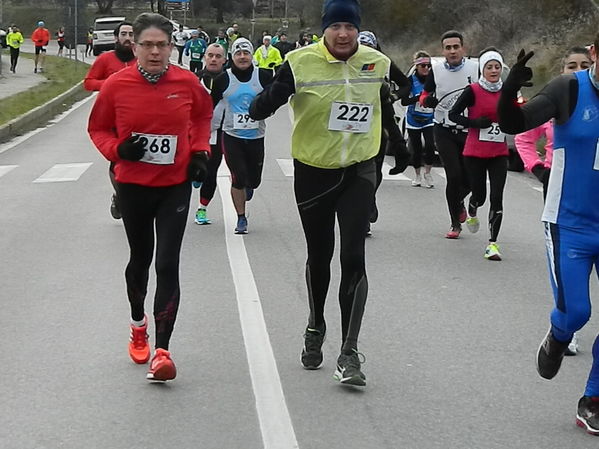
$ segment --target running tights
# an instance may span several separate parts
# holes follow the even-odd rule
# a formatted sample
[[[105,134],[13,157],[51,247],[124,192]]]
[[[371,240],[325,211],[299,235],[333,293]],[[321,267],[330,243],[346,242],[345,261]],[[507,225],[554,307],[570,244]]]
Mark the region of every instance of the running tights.
[[[375,160],[371,159],[346,168],[338,169],[322,169],[313,167],[294,160],[295,173],[294,180],[294,190],[307,246],[306,278],[310,308],[309,327],[320,327],[324,322],[324,308],[330,281],[330,266],[334,251],[335,237],[335,217],[339,223],[340,237],[341,281],[339,291],[342,325],[342,350],[357,349],[357,342],[368,291],[368,285],[365,267],[365,231],[373,201],[375,182]]]
[[[464,156],[464,163],[469,176],[472,193],[469,202],[468,210],[470,216],[476,216],[478,208],[484,204],[486,197],[486,190],[487,172],[490,185],[490,194],[489,225],[490,237],[489,241],[496,242],[499,234],[503,216],[503,193],[507,176],[508,156],[502,156],[491,158],[481,158]]]
[[[178,185],[163,187],[150,187],[133,184],[118,183],[118,190],[121,213],[130,249],[130,259],[125,271],[128,298],[131,306],[131,319],[138,321],[144,320],[144,304],[147,290],[149,271],[154,252],[154,245],[156,240],[156,290],[154,300],[154,314],[156,334],[156,348],[168,349],[170,337],[173,330],[180,299],[179,274],[179,261],[181,244],[187,220],[191,190],[191,183],[185,182]]]
[[[435,144],[443,163],[446,175],[446,198],[451,219],[452,227],[461,227],[459,219],[463,200],[470,191],[469,183],[463,160],[462,154],[467,135],[465,132],[444,127],[440,125],[434,125]]]
[[[415,169],[422,167],[422,161],[424,158],[424,165],[433,165],[434,159],[434,153],[435,149],[433,127],[430,126],[419,129],[408,129],[408,135],[410,147],[412,151],[412,164]],[[422,143],[422,138],[424,138],[424,147]]]

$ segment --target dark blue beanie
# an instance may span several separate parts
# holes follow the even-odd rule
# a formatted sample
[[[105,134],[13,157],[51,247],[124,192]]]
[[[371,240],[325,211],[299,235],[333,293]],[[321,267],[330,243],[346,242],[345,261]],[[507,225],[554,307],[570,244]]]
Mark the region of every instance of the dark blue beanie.
[[[326,0],[323,8],[322,21],[322,31],[334,23],[341,22],[345,22],[353,24],[359,30],[361,22],[359,0]]]

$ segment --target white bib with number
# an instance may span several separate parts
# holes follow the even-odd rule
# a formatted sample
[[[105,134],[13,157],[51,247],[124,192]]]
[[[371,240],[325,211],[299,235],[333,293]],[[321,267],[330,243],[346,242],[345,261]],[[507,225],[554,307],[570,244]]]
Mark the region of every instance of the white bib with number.
[[[248,113],[235,113],[233,119],[234,117],[234,123],[233,128],[236,129],[259,129],[259,122],[251,119]]]
[[[134,135],[138,135],[144,146],[145,152],[140,161],[153,164],[164,165],[174,164],[175,155],[177,147],[177,135],[161,135],[138,133],[133,133]]]
[[[498,123],[493,123],[490,127],[479,130],[479,140],[485,142],[496,142],[501,143],[505,142],[505,135],[499,127]]]
[[[356,133],[367,133],[370,129],[372,121],[373,111],[373,104],[340,102],[333,102],[332,104],[328,129],[334,131],[342,131]]]
[[[200,59],[202,58],[202,54],[200,53],[191,53],[191,58],[194,59]]]

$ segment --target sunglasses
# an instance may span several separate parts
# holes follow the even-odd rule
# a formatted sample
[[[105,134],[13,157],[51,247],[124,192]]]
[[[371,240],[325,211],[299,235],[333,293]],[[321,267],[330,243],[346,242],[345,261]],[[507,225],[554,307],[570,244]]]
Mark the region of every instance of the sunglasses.
[[[431,68],[431,64],[428,64],[424,63],[422,64],[417,64],[418,67],[427,68]]]

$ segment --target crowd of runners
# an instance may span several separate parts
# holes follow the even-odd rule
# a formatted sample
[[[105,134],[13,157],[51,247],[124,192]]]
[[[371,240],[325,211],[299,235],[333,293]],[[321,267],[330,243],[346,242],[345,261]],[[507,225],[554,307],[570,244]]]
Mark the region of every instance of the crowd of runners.
[[[249,228],[246,206],[261,184],[268,117],[287,102],[293,111],[291,142],[294,171],[294,192],[307,251],[305,274],[308,314],[300,360],[305,370],[318,369],[323,361],[322,345],[326,336],[325,305],[330,282],[336,223],[341,236],[339,301],[342,333],[334,378],[342,384],[366,386],[358,340],[369,289],[366,272],[365,240],[378,213],[374,195],[382,179],[382,161],[389,152],[396,158],[390,174],[400,174],[413,165],[412,187],[435,188],[432,169],[437,151],[446,175],[445,190],[450,226],[444,237],[457,240],[464,224],[472,234],[480,230],[479,210],[489,196],[488,241],[482,255],[492,261],[502,260],[498,241],[504,213],[503,196],[508,166],[507,134],[516,135],[516,145],[525,166],[542,183],[545,201],[544,216],[549,273],[555,300],[549,330],[537,353],[537,370],[544,379],[556,376],[564,355],[577,353],[576,334],[590,318],[589,277],[599,258],[599,83],[594,64],[599,33],[590,49],[580,46],[565,51],[561,74],[528,101],[521,100],[521,87],[530,85],[533,73],[527,65],[534,53],[521,51],[506,77],[506,58],[496,47],[485,48],[476,58],[466,57],[463,34],[452,29],[440,36],[440,59],[420,50],[413,55],[413,69],[407,77],[381,50],[376,34],[361,29],[361,13],[358,1],[326,0],[322,18],[322,37],[303,32],[297,44],[281,45],[287,35],[279,30],[274,37],[266,32],[256,46],[234,27],[220,31],[213,40],[200,28],[183,37],[184,29],[174,30],[170,21],[158,14],[143,14],[115,29],[116,49],[98,57],[85,80],[85,88],[99,91],[89,121],[88,131],[94,144],[110,163],[110,178],[115,188],[111,208],[114,219],[122,218],[130,249],[130,260],[124,273],[131,310],[129,353],[135,364],[151,363],[146,377],[155,382],[175,379],[176,369],[168,348],[179,305],[179,256],[190,205],[192,185],[198,188],[199,204],[193,220],[199,225],[211,224],[207,209],[217,189],[216,178],[223,156],[231,176],[231,197],[238,219],[233,233],[247,235]],[[593,366],[577,412],[577,422],[590,433],[599,435],[599,337],[593,345]],[[157,279],[154,303],[155,351],[151,354],[148,331],[150,323],[144,307],[150,264],[155,256]],[[406,107],[407,145],[393,115],[394,101]],[[178,65],[169,60],[175,46],[179,53]],[[537,142],[545,135],[545,150],[539,153]],[[181,64],[184,54],[190,55],[189,70]]]

